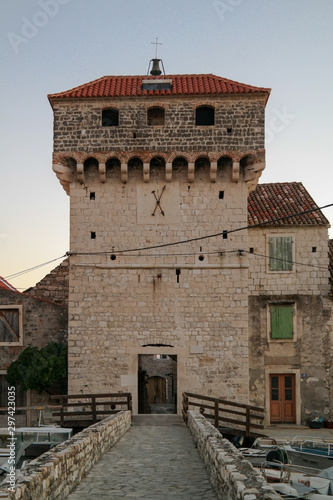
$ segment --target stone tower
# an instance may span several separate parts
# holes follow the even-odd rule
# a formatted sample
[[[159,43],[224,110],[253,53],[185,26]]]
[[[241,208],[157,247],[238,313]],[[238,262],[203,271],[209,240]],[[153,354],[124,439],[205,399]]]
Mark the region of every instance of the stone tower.
[[[248,259],[241,250],[247,249],[247,192],[254,187],[265,165],[264,140],[264,115],[269,89],[250,86],[210,74],[155,76],[107,76],[65,92],[48,95],[54,114],[54,140],[53,169],[70,198],[69,377],[69,393],[83,393],[128,391],[132,393],[134,413],[140,408],[140,372],[145,357],[157,360],[169,358],[173,364],[173,373],[165,373],[168,367],[155,368],[155,375],[169,384],[177,411],[181,412],[181,395],[184,390],[221,396],[247,404],[249,396],[248,335]]]

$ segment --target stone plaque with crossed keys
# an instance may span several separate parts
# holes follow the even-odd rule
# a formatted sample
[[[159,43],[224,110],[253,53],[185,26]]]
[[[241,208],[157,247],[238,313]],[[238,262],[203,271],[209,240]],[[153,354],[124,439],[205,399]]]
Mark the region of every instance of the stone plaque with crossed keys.
[[[168,224],[177,223],[181,222],[180,191],[178,183],[167,184],[164,182],[149,182],[149,183],[137,186],[137,220],[138,224]]]

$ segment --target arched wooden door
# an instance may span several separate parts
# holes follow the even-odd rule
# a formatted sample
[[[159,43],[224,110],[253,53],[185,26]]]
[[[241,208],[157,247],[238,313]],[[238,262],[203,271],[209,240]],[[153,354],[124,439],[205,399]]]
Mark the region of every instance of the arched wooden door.
[[[148,378],[148,404],[162,404],[166,403],[166,379],[162,377],[158,376],[153,376]]]

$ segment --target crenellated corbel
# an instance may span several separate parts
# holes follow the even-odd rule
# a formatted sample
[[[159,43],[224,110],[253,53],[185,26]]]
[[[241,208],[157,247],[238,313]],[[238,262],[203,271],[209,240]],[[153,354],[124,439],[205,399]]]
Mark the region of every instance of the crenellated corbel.
[[[210,165],[210,182],[211,182],[215,183],[217,178],[217,163],[216,161],[212,161]]]
[[[143,166],[143,179],[145,183],[148,183],[150,179],[150,164],[148,163],[144,163]]]
[[[69,194],[69,188],[70,184],[74,181],[75,177],[73,168],[68,167],[58,163],[53,163],[52,168],[60,182],[67,194]]]
[[[237,182],[239,181],[240,169],[240,165],[239,161],[233,161],[232,168],[232,180],[233,182]]]
[[[100,182],[103,183],[107,182],[106,181],[106,167],[105,163],[99,163],[99,168],[98,166]]]
[[[82,185],[84,182],[84,164],[79,164],[78,162],[77,167],[77,179]]]
[[[171,182],[172,180],[172,163],[166,163],[166,182]]]
[[[257,160],[255,163],[251,163],[244,168],[244,181],[248,183],[248,188],[249,192],[253,190],[256,186],[261,175],[263,170],[265,169],[265,152],[263,152],[258,155]]]
[[[195,164],[194,162],[189,162],[188,165],[188,182],[192,183],[193,181],[194,183],[194,178]]]
[[[121,163],[121,180],[123,183],[127,183],[128,179],[128,167],[127,163]]]

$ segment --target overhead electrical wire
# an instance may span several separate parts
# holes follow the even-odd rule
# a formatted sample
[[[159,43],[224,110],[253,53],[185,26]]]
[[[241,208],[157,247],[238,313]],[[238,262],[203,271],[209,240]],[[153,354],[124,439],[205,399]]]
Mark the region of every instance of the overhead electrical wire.
[[[249,254],[255,256],[264,258],[268,260],[272,260],[286,263],[305,266],[313,268],[321,269],[327,271],[328,268],[326,267],[313,264],[309,264],[281,258],[269,256],[270,255],[265,255],[250,251],[246,250],[242,251]]]
[[[131,253],[136,251],[139,252],[160,248],[164,248],[212,238],[222,236],[225,240],[228,234],[244,230],[263,226],[295,217],[322,210],[333,206],[333,203],[312,209],[261,222],[250,226],[248,225],[238,228],[230,230],[224,230],[221,232],[193,238],[186,240],[181,240],[176,242],[166,243],[144,247],[133,248],[122,250],[114,250],[95,252],[73,252],[67,251],[66,254],[52,260],[5,277],[5,279],[13,279],[29,272],[36,270],[60,259],[74,255],[98,255],[121,254]],[[212,254],[231,253],[242,252],[249,253],[258,257],[271,258],[271,257],[241,249],[240,249],[230,251],[200,252],[207,255]],[[157,254],[156,257],[167,256],[187,256],[197,254],[197,252],[193,253],[171,254]],[[319,266],[291,261],[292,264],[303,265],[326,270],[326,268]],[[154,255],[150,255],[150,257],[154,257]]]
[[[97,252],[67,252],[67,256],[74,255],[97,255],[120,254],[138,251],[139,252],[160,248],[162,248],[184,244],[197,241],[201,241],[203,240],[221,236],[226,239],[228,234],[244,230],[262,226],[285,220],[290,218],[299,216],[318,211],[333,206],[333,203],[327,205],[292,214],[274,219],[261,222],[250,226],[248,225],[238,228],[230,230],[224,230],[221,232],[179,241],[154,245],[143,247],[139,247],[121,250],[117,250]]]
[[[4,277],[4,279],[13,279],[20,276],[24,274],[38,269],[54,262],[56,262],[56,261],[66,257],[68,255],[66,254],[57,258],[41,264],[35,266],[19,272],[13,274],[8,276]]]

